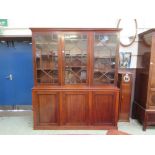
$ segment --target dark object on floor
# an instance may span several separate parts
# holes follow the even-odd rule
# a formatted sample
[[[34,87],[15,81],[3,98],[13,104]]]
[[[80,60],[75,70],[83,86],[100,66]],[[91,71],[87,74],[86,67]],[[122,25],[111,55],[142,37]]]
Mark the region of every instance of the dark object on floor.
[[[107,135],[131,135],[127,133],[122,131],[116,130],[108,130],[106,134]]]

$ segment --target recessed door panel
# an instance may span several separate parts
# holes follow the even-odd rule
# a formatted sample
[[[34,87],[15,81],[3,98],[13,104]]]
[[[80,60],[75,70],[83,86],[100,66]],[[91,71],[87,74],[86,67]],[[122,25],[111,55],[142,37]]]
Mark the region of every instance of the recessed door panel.
[[[42,124],[57,124],[58,122],[58,113],[59,115],[58,110],[58,94],[54,94],[54,93],[52,94],[39,94],[38,97],[38,107],[39,123]]]
[[[93,124],[95,125],[112,124],[114,121],[114,95],[113,93],[99,92],[94,92],[93,95],[93,108],[92,106],[93,112]]]
[[[149,98],[149,106],[155,106],[155,91],[150,91]]]
[[[71,92],[68,92],[64,93],[64,98],[63,102],[64,101],[63,105],[65,120],[65,124],[68,125],[86,125],[88,121],[88,93],[81,93],[75,92],[77,93]]]

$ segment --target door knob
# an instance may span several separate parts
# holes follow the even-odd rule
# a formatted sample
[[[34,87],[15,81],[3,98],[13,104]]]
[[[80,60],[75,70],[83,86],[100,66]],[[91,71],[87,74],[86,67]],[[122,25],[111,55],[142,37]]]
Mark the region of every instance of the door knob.
[[[13,78],[12,74],[8,74],[10,75],[6,76],[6,79],[11,80],[13,80]]]

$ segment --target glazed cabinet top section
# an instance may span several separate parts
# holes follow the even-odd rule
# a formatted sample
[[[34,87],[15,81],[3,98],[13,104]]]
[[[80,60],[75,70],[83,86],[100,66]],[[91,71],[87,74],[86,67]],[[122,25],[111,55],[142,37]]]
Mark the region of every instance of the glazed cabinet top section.
[[[32,31],[34,70],[34,80],[35,85],[68,86],[66,85],[73,86],[77,85],[82,86],[82,85],[89,86],[93,85],[97,86],[110,85],[116,85],[117,80],[118,60],[119,33],[120,29],[63,29],[33,28]]]

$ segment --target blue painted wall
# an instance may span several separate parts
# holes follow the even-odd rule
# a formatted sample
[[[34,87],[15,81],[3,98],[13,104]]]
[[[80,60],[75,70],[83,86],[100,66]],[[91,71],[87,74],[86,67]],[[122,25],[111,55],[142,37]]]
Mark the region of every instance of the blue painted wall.
[[[31,105],[32,103],[32,99],[31,90],[33,86],[33,73],[32,54],[32,45],[27,42],[16,42],[14,43],[15,47],[7,47],[6,43],[0,43],[0,105]],[[13,80],[10,80],[5,77],[9,75],[10,74],[14,75],[13,76]]]

